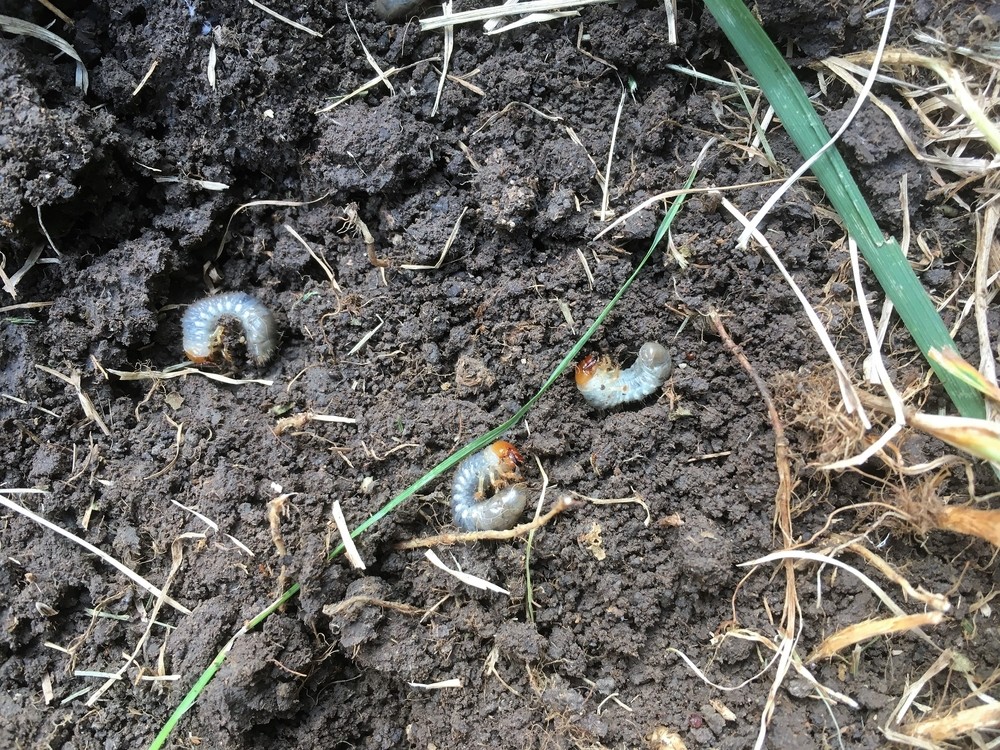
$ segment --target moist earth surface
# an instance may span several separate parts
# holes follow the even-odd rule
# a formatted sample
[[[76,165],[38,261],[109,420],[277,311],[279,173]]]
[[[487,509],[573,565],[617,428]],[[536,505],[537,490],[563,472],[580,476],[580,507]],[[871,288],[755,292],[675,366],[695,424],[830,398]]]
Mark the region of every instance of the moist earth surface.
[[[168,747],[262,748],[659,747],[750,748],[774,677],[768,667],[785,603],[782,575],[738,566],[777,549],[775,437],[760,391],[714,330],[712,310],[776,396],[797,463],[795,539],[809,540],[836,510],[871,498],[878,476],[815,474],[816,449],[793,403],[829,366],[796,298],[766,255],[735,247],[740,230],[713,187],[750,214],[800,159],[788,138],[772,123],[765,156],[737,91],[684,73],[685,68],[731,82],[738,59],[704,7],[681,2],[672,43],[662,3],[627,1],[489,36],[480,23],[455,27],[453,44],[409,18],[386,22],[369,2],[271,4],[299,28],[237,0],[57,2],[72,27],[37,3],[9,1],[3,13],[47,27],[75,48],[90,78],[84,94],[72,60],[34,37],[0,34],[0,233],[6,278],[0,298],[0,493],[117,560],[171,598],[165,602],[97,556],[7,506],[0,510],[0,747],[135,748],[146,746],[236,632],[294,584],[298,594],[234,642],[217,673],[173,730]],[[568,495],[578,502],[526,539],[437,545],[440,560],[505,590],[478,590],[448,575],[399,542],[450,531],[450,472],[433,479],[356,539],[364,571],[336,555],[335,502],[352,530],[462,446],[506,421],[535,393],[642,260],[666,208],[658,199],[597,239],[616,217],[682,184],[710,138],[691,194],[664,241],[583,350],[630,366],[644,341],[660,341],[675,360],[669,380],[653,397],[602,412],[588,406],[567,370],[505,437],[523,453],[530,508]],[[879,747],[884,723],[908,684],[938,657],[934,644],[904,634],[811,666],[818,681],[858,704],[825,702],[796,675],[773,696],[768,748]],[[928,291],[943,300],[970,268],[973,219],[928,197],[933,183],[881,111],[865,109],[841,148],[886,232],[904,227],[899,178],[907,174],[909,224],[945,248],[917,269]],[[865,351],[843,235],[814,183],[801,182],[767,219],[767,235],[832,332],[848,365],[859,372]],[[995,624],[965,628],[969,604],[993,588],[992,548],[982,542],[888,526],[872,541],[885,559],[931,591],[947,592],[958,607],[933,640],[965,651],[973,665],[997,664]],[[852,92],[833,83],[822,92],[810,64],[825,56],[873,49],[883,23],[860,3],[760,2],[755,9],[834,129],[851,109]],[[231,381],[178,372],[185,307],[214,291],[245,291],[273,311],[280,339],[275,357],[256,364],[234,320],[223,326],[220,360],[201,369]],[[802,569],[803,654],[835,630],[880,614],[878,599],[852,575]],[[933,28],[954,39],[984,12],[973,6],[914,2],[900,12],[890,42]],[[886,342],[895,374],[916,383],[924,372],[906,331],[894,325]],[[840,534],[864,533],[873,517],[860,509],[837,516]],[[933,458],[936,446],[914,439],[906,446],[916,460]],[[919,133],[921,122],[896,102],[903,125]],[[750,107],[767,106],[748,88]]]

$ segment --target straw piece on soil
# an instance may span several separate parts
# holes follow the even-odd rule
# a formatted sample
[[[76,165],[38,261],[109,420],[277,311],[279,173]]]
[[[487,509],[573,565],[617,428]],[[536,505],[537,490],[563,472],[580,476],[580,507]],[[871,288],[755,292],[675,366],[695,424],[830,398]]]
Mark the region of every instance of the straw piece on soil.
[[[454,569],[447,567],[433,551],[429,549],[425,551],[425,556],[428,561],[436,567],[454,577],[463,583],[484,590],[506,595],[510,595],[509,591],[497,585],[476,576]]]
[[[184,614],[192,614],[189,609],[164,594],[161,590],[129,568],[95,546],[33,512],[3,495],[0,495],[0,505],[20,514],[40,525],[62,536],[95,555],[150,593]]]
[[[909,615],[891,617],[878,620],[869,620],[851,625],[826,638],[806,660],[807,663],[813,663],[829,657],[853,645],[874,638],[912,630],[928,625],[939,625],[945,616],[939,610]]]
[[[332,510],[332,514],[344,548],[345,555],[353,568],[360,570],[365,570],[366,566],[359,553],[352,537],[339,501],[335,499]]]

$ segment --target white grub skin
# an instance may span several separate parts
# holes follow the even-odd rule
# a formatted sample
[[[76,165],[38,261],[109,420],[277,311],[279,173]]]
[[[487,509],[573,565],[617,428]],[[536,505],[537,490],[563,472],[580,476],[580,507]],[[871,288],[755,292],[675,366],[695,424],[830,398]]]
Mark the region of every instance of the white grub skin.
[[[204,363],[212,360],[217,355],[220,322],[224,318],[236,319],[243,329],[247,351],[256,364],[261,365],[271,359],[277,348],[278,340],[276,323],[270,310],[250,295],[242,292],[231,292],[205,298],[191,305],[186,312],[182,322],[184,352],[193,363]]]
[[[613,364],[608,357],[600,358],[590,354],[576,366],[576,381],[578,389],[591,405],[599,409],[609,409],[625,403],[642,400],[659,391],[672,369],[672,361],[665,347],[656,342],[646,342],[641,347],[637,361],[628,369],[622,370]]]
[[[505,441],[497,441],[481,451],[466,458],[458,467],[452,486],[451,505],[455,524],[466,531],[510,529],[518,523],[525,509],[527,498],[526,487],[522,484],[506,485],[520,479],[517,467],[524,459],[513,445]],[[488,492],[496,493],[487,498]]]

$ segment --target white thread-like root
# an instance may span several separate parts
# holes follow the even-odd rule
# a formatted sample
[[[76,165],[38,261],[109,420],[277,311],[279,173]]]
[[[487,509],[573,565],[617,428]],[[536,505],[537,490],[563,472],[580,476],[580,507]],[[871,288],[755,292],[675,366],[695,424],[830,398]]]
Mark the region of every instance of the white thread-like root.
[[[613,364],[608,357],[598,358],[594,355],[589,355],[576,366],[576,381],[579,391],[592,406],[599,409],[608,409],[622,404],[645,399],[660,389],[672,370],[672,361],[665,347],[656,342],[645,342],[640,349],[638,359],[630,368],[622,370]]]
[[[520,480],[517,467],[524,459],[513,445],[505,441],[497,441],[481,451],[465,459],[458,467],[452,486],[451,505],[455,524],[465,530],[506,530],[516,525],[524,512],[527,500],[527,491],[523,484],[516,483],[508,486],[509,482]],[[487,497],[488,492],[494,492],[493,496]]]
[[[218,329],[223,318],[232,318],[238,321],[243,329],[248,354],[258,364],[265,364],[275,353],[278,343],[277,326],[270,310],[250,295],[242,292],[231,292],[202,299],[190,306],[183,317],[182,326],[184,351],[190,360],[196,363],[203,363],[212,360],[218,352]]]

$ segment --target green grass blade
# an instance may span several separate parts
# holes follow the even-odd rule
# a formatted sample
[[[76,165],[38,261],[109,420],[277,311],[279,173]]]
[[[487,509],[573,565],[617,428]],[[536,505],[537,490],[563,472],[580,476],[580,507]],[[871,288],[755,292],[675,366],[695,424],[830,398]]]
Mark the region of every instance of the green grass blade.
[[[840,154],[835,148],[829,148],[813,166],[812,170],[836,210],[916,343],[943,384],[950,398],[964,417],[985,418],[984,402],[976,391],[951,374],[928,356],[930,349],[956,348],[945,325],[894,238],[885,238]],[[790,68],[762,28],[741,0],[706,0],[706,5],[762,89],[779,116],[785,129],[805,158],[811,157],[831,139],[828,132]]]
[[[259,613],[234,635],[216,656],[168,718],[149,747],[149,750],[158,750],[163,747],[176,725],[187,711],[193,706],[200,694],[219,670],[229,652],[237,640],[258,625],[296,595],[300,590],[300,584],[296,583],[284,592],[280,598]]]
[[[648,250],[633,272],[581,337],[560,362],[540,388],[510,419],[462,448],[434,467],[353,530],[350,537],[356,538],[377,523],[412,495],[472,453],[488,445],[522,420],[542,396],[564,373],[639,275],[668,231],[684,202],[683,194],[671,204]],[[253,629],[300,592],[300,584],[295,583],[277,600],[244,625],[215,657],[168,718],[147,750],[161,750],[179,721],[194,704],[221,666],[236,640]],[[685,183],[685,191],[692,186],[702,159],[713,140],[703,148]],[[331,559],[345,551],[342,542],[327,557]]]

